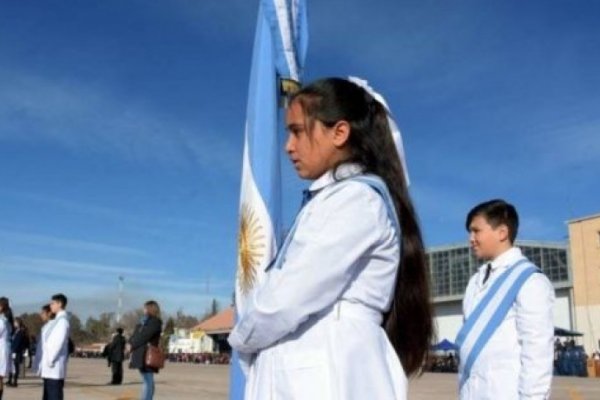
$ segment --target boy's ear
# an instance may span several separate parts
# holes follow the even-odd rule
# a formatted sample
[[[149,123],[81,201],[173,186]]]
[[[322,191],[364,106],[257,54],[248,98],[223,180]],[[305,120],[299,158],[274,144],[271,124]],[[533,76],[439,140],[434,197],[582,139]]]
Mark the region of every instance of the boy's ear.
[[[333,136],[332,139],[334,145],[338,148],[344,147],[349,140],[350,130],[350,126],[348,122],[343,120],[340,120],[333,126],[332,131]]]
[[[499,234],[499,237],[502,242],[509,241],[510,241],[510,238],[508,226],[505,224],[501,224],[496,228]]]

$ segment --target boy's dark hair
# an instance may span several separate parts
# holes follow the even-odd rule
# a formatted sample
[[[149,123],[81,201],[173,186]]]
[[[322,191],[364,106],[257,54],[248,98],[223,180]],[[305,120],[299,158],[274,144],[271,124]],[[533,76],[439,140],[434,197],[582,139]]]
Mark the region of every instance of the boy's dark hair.
[[[66,308],[67,302],[67,298],[64,294],[60,293],[58,294],[56,294],[51,297],[51,300],[61,303],[61,305],[63,309]]]
[[[477,204],[468,214],[466,220],[466,228],[469,232],[471,222],[475,217],[480,216],[484,217],[488,223],[494,228],[496,228],[501,225],[507,225],[509,237],[511,244],[515,241],[518,232],[519,218],[516,210],[513,205],[501,199],[496,199]]]

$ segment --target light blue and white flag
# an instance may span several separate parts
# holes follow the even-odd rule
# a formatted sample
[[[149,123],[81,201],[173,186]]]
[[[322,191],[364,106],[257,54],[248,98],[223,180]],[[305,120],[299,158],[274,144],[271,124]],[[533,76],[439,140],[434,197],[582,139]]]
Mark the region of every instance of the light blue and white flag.
[[[260,0],[251,69],[246,121],[240,206],[240,227],[238,245],[238,267],[236,281],[236,315],[243,315],[248,297],[263,278],[265,269],[275,256],[282,235],[280,157],[282,145],[283,128],[281,107],[284,93],[298,86],[301,77],[308,39],[305,0]],[[243,399],[244,380],[234,355],[230,388],[230,400]]]

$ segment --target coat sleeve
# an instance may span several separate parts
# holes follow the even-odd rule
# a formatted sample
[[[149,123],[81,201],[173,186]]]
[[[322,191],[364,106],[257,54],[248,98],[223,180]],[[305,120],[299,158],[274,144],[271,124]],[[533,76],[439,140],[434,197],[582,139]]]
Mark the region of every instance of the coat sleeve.
[[[69,323],[66,318],[58,318],[55,323],[54,327],[48,329],[52,329],[46,341],[44,351],[48,354],[47,358],[49,367],[53,367],[58,360],[61,351],[67,344],[69,332]]]
[[[555,296],[553,286],[545,275],[538,273],[531,276],[523,286],[517,298],[516,305],[516,318],[518,335],[521,346],[521,372],[519,378],[519,387],[520,399],[540,400],[549,398],[553,368],[553,344],[554,338],[553,315],[553,308]]]
[[[330,307],[337,301],[356,275],[360,258],[372,251],[388,232],[388,239],[397,242],[382,199],[377,193],[364,184],[356,182],[349,182],[329,191],[315,210],[309,209],[312,214],[303,219],[297,229],[285,260],[280,271],[269,275],[252,297],[246,312],[237,323],[228,339],[231,346],[241,352],[254,353],[271,345],[295,330],[311,316]]]
[[[134,333],[129,340],[132,350],[134,350],[149,343],[152,338],[160,334],[161,330],[161,323],[159,319],[155,318],[150,318],[144,326],[143,326]]]
[[[36,348],[34,359],[32,363],[32,370],[36,372],[35,373],[39,375],[40,373],[40,366],[43,354],[43,347],[42,345],[43,329],[37,339],[37,343]]]

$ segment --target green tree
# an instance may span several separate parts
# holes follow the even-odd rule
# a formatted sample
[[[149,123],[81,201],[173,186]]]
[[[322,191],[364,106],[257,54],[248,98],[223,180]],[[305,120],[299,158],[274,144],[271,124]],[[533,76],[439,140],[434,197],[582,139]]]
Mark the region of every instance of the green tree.
[[[206,311],[201,318],[201,321],[204,321],[209,318],[218,314],[220,310],[220,306],[217,300],[213,298],[213,299],[210,306]]]
[[[175,327],[179,328],[183,328],[187,329],[192,328],[198,324],[199,322],[198,318],[197,318],[193,316],[184,314],[182,310],[181,309],[177,311],[175,318]]]
[[[78,346],[86,344],[90,344],[92,341],[89,334],[83,328],[81,320],[75,313],[69,312],[70,330],[70,336],[74,343]]]
[[[175,320],[171,317],[167,320],[161,337],[160,344],[161,347],[165,353],[168,353],[168,345],[171,335],[173,335],[175,330]]]
[[[129,311],[123,314],[120,321],[119,326],[123,328],[126,336],[130,336],[133,332],[137,324],[139,324],[141,319],[144,314],[142,308]]]
[[[220,306],[217,300],[213,298],[211,305],[211,316],[217,315],[220,310]]]
[[[90,316],[86,321],[85,325],[85,329],[88,334],[90,339],[95,342],[105,342],[110,339],[111,331],[111,321],[113,317],[113,313],[101,313],[98,319],[96,319]]]
[[[18,316],[23,322],[24,325],[27,329],[29,336],[33,335],[37,337],[41,331],[41,328],[43,324],[40,316],[36,313],[24,313]]]

